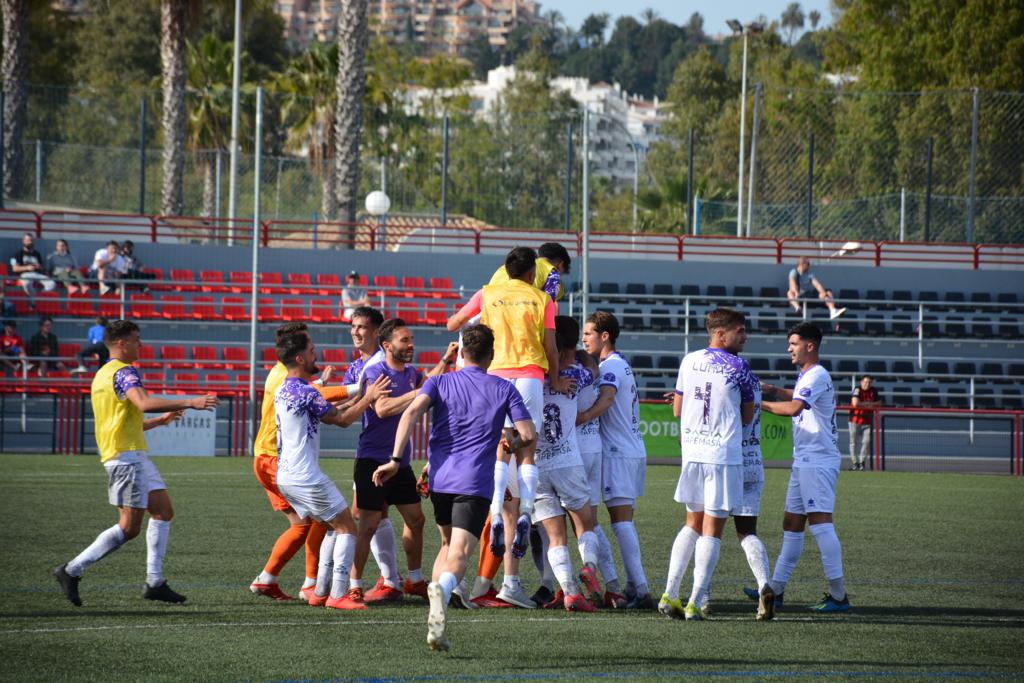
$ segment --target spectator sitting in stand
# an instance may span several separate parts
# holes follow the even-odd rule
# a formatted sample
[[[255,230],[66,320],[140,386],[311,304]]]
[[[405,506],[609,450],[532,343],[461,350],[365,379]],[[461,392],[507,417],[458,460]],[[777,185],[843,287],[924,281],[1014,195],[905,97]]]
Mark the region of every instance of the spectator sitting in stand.
[[[14,317],[17,315],[14,303],[7,299],[2,284],[0,284],[0,316],[4,319]]]
[[[3,336],[0,340],[0,357],[3,363],[5,376],[8,370],[16,372],[21,365],[26,371],[31,368],[26,359],[25,345],[22,338],[17,334],[15,322],[9,320],[4,322],[4,331]],[[18,361],[10,360],[17,357]]]
[[[351,270],[346,278],[346,284],[343,289],[342,293],[343,305],[344,309],[343,313],[343,317],[346,321],[350,320],[355,309],[361,306],[370,306],[370,301],[366,289],[359,285],[359,275],[355,270]]]
[[[95,319],[95,324],[87,331],[87,342],[76,355],[78,360],[78,366],[70,371],[73,374],[83,373],[88,371],[85,364],[87,359],[94,355],[98,357],[100,366],[106,363],[109,358],[109,352],[104,342],[104,332],[108,320],[104,317],[100,316]]]
[[[822,299],[830,312],[830,321],[842,315],[848,309],[835,307],[832,291],[825,288],[810,270],[810,260],[806,257],[800,257],[797,266],[789,272],[787,297],[790,304],[797,313],[801,312],[800,300],[816,293],[818,299]]]
[[[65,370],[65,364],[59,360],[53,361],[41,360],[45,357],[57,357],[59,353],[58,337],[52,332],[53,319],[47,316],[41,319],[39,331],[30,338],[27,349],[29,357],[39,357],[36,361],[40,377],[45,377],[52,362],[58,370]]]
[[[22,240],[22,247],[10,258],[10,264],[12,271],[19,279],[21,285],[29,299],[29,306],[34,309],[34,287],[37,282],[46,291],[53,291],[56,287],[56,283],[45,274],[43,264],[43,259],[39,252],[35,249],[33,236],[29,233],[24,233]]]
[[[46,269],[53,279],[65,285],[69,294],[73,294],[79,291],[87,292],[89,288],[82,278],[77,260],[70,251],[68,244],[65,239],[57,239],[54,251],[49,254],[46,259]]]
[[[113,288],[109,283],[114,283],[121,278],[125,270],[125,262],[119,251],[119,246],[117,242],[112,240],[105,246],[96,251],[92,265],[89,271],[90,277],[98,279],[100,294],[104,295]]]
[[[134,243],[130,240],[126,240],[122,246],[120,252],[125,267],[124,274],[125,279],[130,280],[151,280],[155,278],[154,274],[145,272],[143,262],[134,254]],[[134,287],[145,292],[149,289],[147,285],[138,282]]]

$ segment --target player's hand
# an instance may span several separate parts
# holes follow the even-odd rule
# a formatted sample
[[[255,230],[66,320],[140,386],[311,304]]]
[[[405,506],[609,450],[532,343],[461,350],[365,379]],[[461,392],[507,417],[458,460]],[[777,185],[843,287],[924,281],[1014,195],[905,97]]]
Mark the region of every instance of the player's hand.
[[[675,393],[674,391],[666,391],[662,397],[665,403],[671,404],[673,402]]]
[[[448,364],[452,364],[456,361],[459,349],[459,344],[456,340],[448,344],[448,346],[441,359]]]
[[[503,558],[505,553],[504,525],[501,513],[491,516],[490,545],[490,552],[496,557]]]
[[[429,495],[429,464],[426,464],[423,468],[417,481],[416,488],[420,497],[426,499]]]
[[[389,479],[395,475],[399,469],[399,463],[393,461],[380,466],[375,470],[372,476],[372,481],[376,487],[381,487]]]
[[[578,362],[585,367],[590,370],[596,375],[599,366],[593,356],[582,349],[577,349],[576,356]]]
[[[324,367],[321,373],[320,380],[322,386],[326,386],[330,380],[334,372],[334,366],[330,365]]]
[[[376,379],[374,383],[368,386],[365,392],[366,397],[373,403],[379,398],[389,396],[391,391],[391,380],[382,374]]]
[[[158,418],[158,424],[164,426],[168,425],[182,418],[184,414],[184,409],[166,412]]]
[[[219,403],[219,398],[214,394],[206,394],[206,395],[196,397],[190,400],[189,405],[192,408],[198,410],[211,410],[217,407]]]
[[[576,391],[576,385],[575,381],[567,377],[558,376],[550,380],[552,390],[558,393],[570,395]]]

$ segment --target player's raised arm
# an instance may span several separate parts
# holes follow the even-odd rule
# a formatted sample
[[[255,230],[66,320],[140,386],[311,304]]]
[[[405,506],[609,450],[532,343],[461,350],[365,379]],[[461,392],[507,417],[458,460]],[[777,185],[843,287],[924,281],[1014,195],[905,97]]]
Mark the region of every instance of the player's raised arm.
[[[456,340],[450,343],[436,366],[426,373],[424,380],[428,377],[436,376],[445,373],[451,366],[455,364],[459,349],[459,344]]]
[[[777,415],[787,417],[793,417],[801,413],[807,406],[802,400],[791,400],[789,401],[782,401],[762,402],[761,409],[766,412]]]
[[[129,388],[125,395],[139,410],[145,413],[150,413],[185,410],[185,409],[206,410],[214,409],[219,403],[218,397],[214,394],[207,394],[202,396],[186,397],[179,399],[163,399],[150,396],[143,386],[139,385]]]
[[[375,403],[380,397],[389,395],[391,382],[385,375],[381,375],[372,384],[368,385],[363,396],[344,411],[333,410],[336,412],[327,414],[334,418],[330,420],[326,415],[323,421],[343,427],[348,427],[361,417],[365,410]]]
[[[466,325],[469,320],[481,312],[482,295],[482,291],[478,290],[462,308],[448,319],[447,324],[447,328],[449,332],[456,332]]]
[[[403,413],[397,428],[394,447],[390,462],[380,466],[373,472],[372,481],[377,486],[381,486],[391,477],[398,472],[405,448],[411,436],[413,427],[432,404],[432,399],[430,395],[421,393],[416,396]]]

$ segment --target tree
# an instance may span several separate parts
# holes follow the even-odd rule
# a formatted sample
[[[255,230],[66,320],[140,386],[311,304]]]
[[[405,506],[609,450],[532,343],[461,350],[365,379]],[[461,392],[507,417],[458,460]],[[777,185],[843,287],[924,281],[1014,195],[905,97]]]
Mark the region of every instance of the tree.
[[[821,14],[818,10],[814,9],[809,12],[807,17],[809,21],[812,31],[817,30],[818,25],[821,19]]]
[[[690,17],[685,27],[690,41],[695,45],[697,45],[706,41],[706,36],[704,32],[704,17],[698,12],[694,12]]]
[[[4,106],[2,113],[4,124],[4,161],[5,168],[2,191],[5,196],[17,197],[20,187],[22,156],[21,144],[26,118],[27,97],[25,80],[28,70],[26,47],[27,40],[26,11],[25,0],[2,0],[0,4],[3,14],[3,52],[0,67],[5,95]]]
[[[337,37],[338,53],[338,70],[335,88],[337,100],[335,124],[336,128],[336,196],[342,219],[347,222],[355,222],[357,216],[360,162],[360,143],[363,124],[365,81],[365,62],[368,38],[367,17],[367,0],[343,0],[339,8]]]
[[[586,43],[587,47],[592,48],[602,45],[604,41],[604,34],[608,25],[609,13],[600,13],[598,14],[590,14],[584,20],[581,26],[580,32]]]
[[[100,88],[124,87],[128,85],[149,84],[161,74],[161,54],[160,50],[161,12],[159,4],[151,0],[137,0],[133,2],[91,2],[89,16],[81,22],[75,37],[77,46],[75,61],[71,66],[73,77],[78,83]]]
[[[805,22],[805,15],[799,3],[797,2],[791,2],[781,16],[781,24],[788,32],[788,44],[793,46],[796,32],[803,29]]]
[[[161,38],[160,47],[162,75],[163,106],[161,120],[163,135],[163,178],[161,200],[161,212],[165,215],[180,215],[183,209],[183,184],[187,119],[185,107],[185,93],[187,70],[185,45],[186,41],[187,3],[183,0],[161,0]]]
[[[487,35],[478,35],[467,47],[464,56],[473,66],[473,75],[479,80],[485,80],[488,72],[501,64],[501,53],[492,46]]]

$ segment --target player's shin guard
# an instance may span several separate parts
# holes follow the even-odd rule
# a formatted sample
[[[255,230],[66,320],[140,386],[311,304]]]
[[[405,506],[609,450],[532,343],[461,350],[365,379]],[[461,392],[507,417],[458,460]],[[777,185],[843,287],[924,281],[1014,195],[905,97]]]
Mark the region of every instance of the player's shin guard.
[[[830,595],[841,602],[846,595],[843,577],[841,545],[832,523],[811,525],[809,528],[817,543],[820,552],[824,573],[830,584]]]
[[[147,530],[147,584],[151,586],[157,586],[164,581],[162,569],[168,541],[171,521],[159,520],[150,518]]]
[[[719,558],[721,540],[712,536],[701,536],[695,544],[694,561],[694,577],[693,586],[689,602],[699,606],[703,606],[710,587],[712,577]]]
[[[578,541],[578,548],[582,561],[584,565],[591,564],[597,567],[599,560],[598,561],[599,552],[599,543],[598,538],[594,531],[587,531],[580,534]]]
[[[125,534],[119,525],[114,525],[98,535],[94,542],[66,565],[66,571],[73,577],[80,577],[86,568],[120,548],[126,541]]]
[[[630,521],[611,524],[618,541],[627,577],[627,581],[636,587],[637,594],[641,596],[649,593],[646,579],[642,565],[639,540],[634,523]]]
[[[518,473],[520,493],[520,501],[519,512],[522,514],[532,516],[537,487],[539,479],[539,471],[534,464],[521,464],[518,469]]]
[[[618,580],[617,569],[609,540],[605,534],[601,525],[597,524],[594,528],[594,533],[597,538],[598,544],[598,566],[602,576],[607,584],[611,584],[617,588]]]
[[[315,593],[318,596],[323,597],[327,596],[331,588],[333,577],[334,560],[333,557],[338,535],[332,530],[328,530],[323,539],[320,550]]]
[[[774,570],[771,582],[773,591],[778,595],[784,592],[787,583],[791,576],[802,553],[804,541],[804,533],[785,531],[782,546]]]
[[[691,528],[684,525],[675,538],[671,551],[665,592],[673,600],[678,599],[680,585],[694,552],[697,541],[700,537],[698,533]]]
[[[334,565],[330,597],[336,599],[342,597],[348,588],[349,580],[349,572],[351,568],[355,550],[356,538],[354,534],[344,534],[338,533],[336,537],[333,555]]]
[[[572,564],[567,546],[562,545],[560,546],[553,546],[549,548],[547,555],[553,571],[558,582],[565,595],[575,595],[579,594],[579,589],[574,577]]]
[[[401,589],[400,576],[397,563],[397,552],[394,528],[390,518],[383,516],[370,542],[370,549],[384,579],[386,585],[396,589]]]
[[[755,535],[746,535],[741,542],[741,546],[745,553],[748,563],[757,583],[758,590],[760,591],[768,581],[769,569],[769,561],[766,548],[760,538]]]

